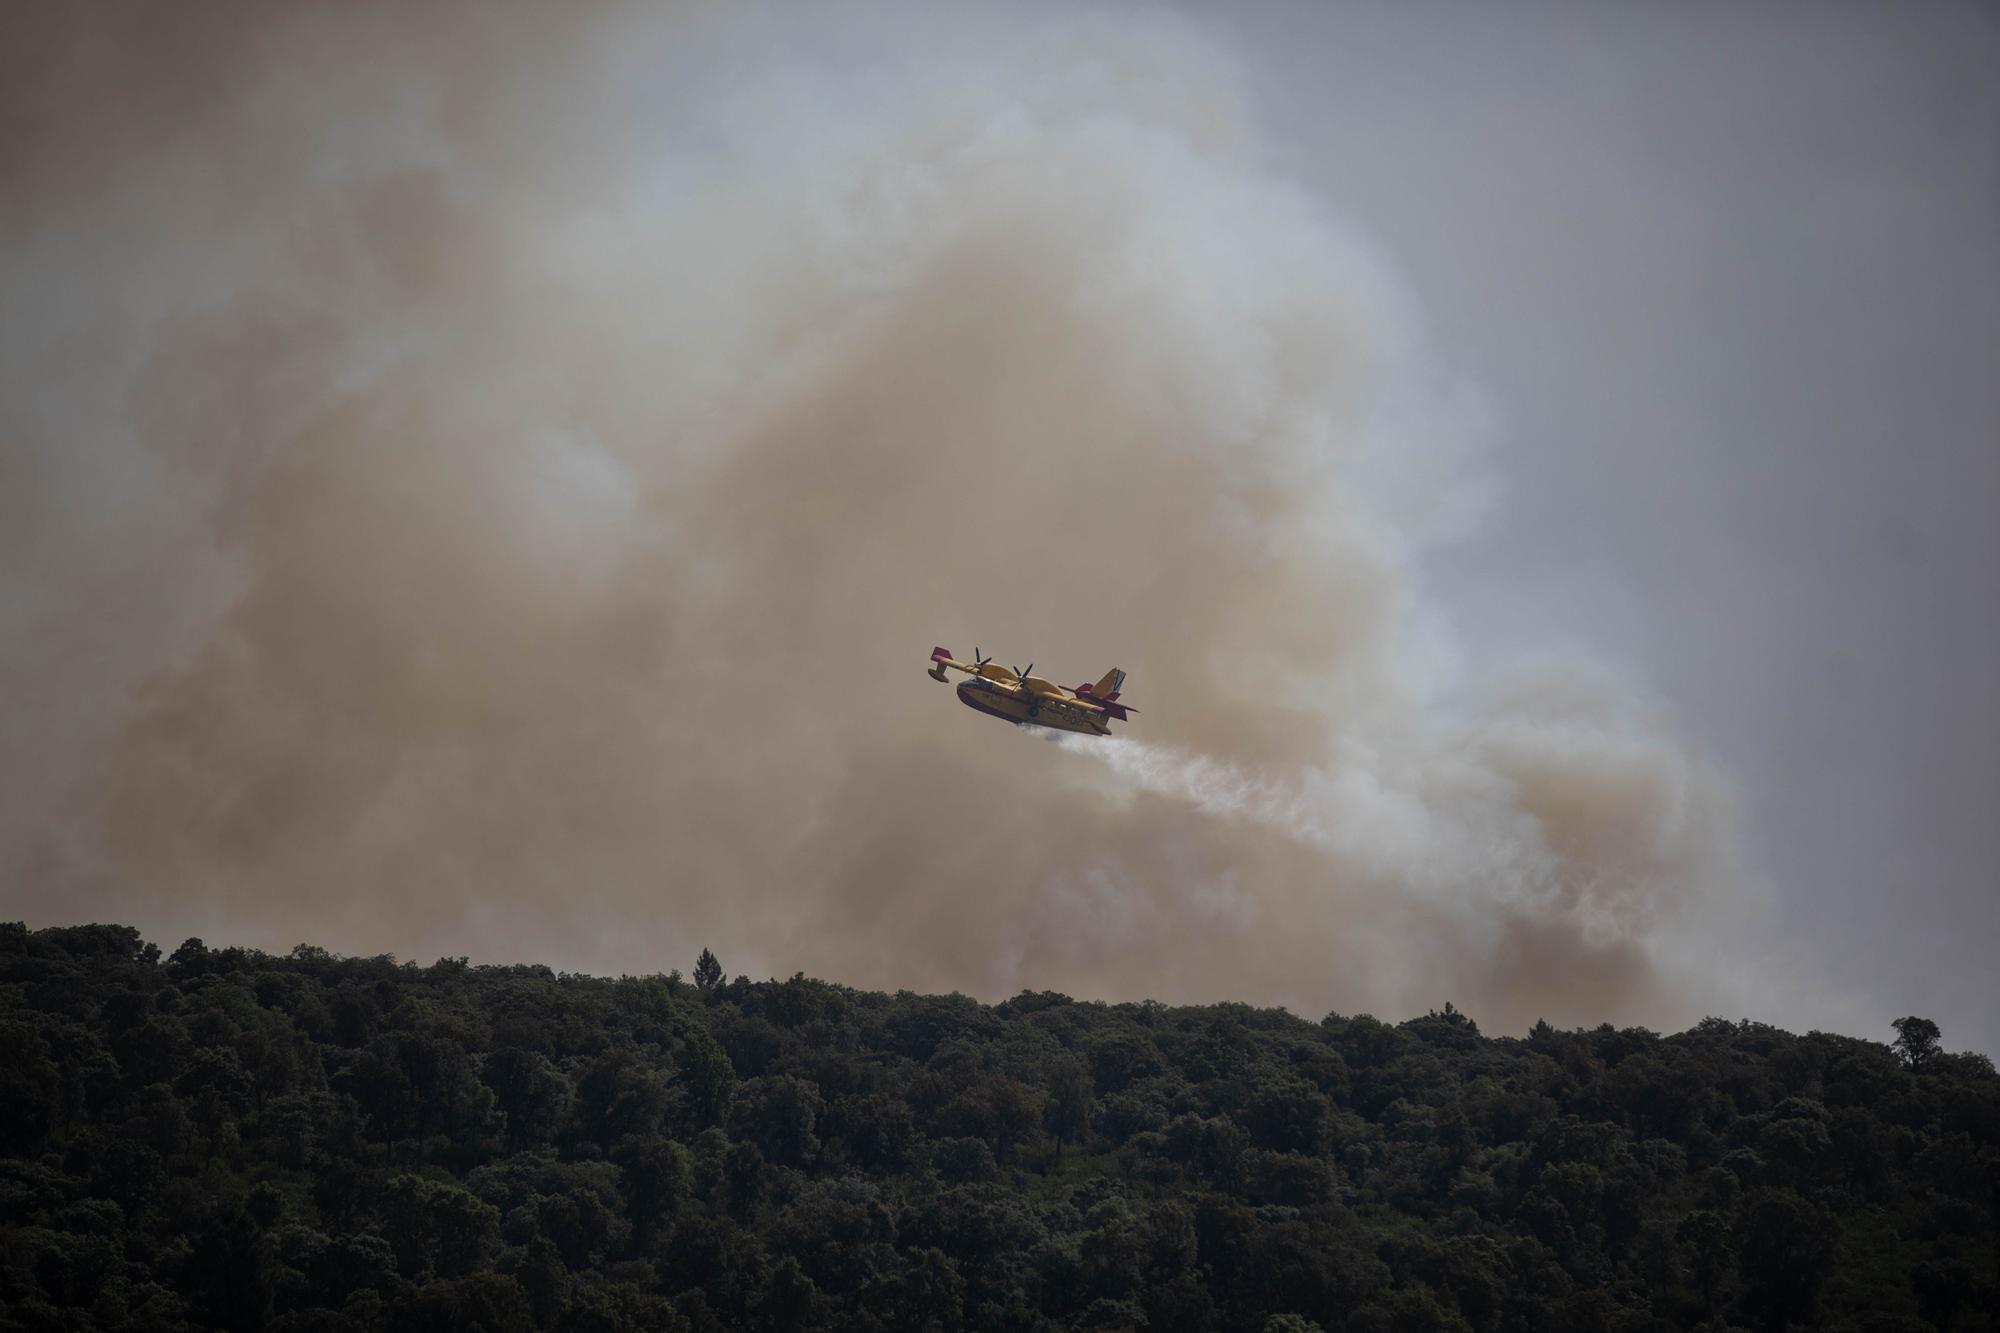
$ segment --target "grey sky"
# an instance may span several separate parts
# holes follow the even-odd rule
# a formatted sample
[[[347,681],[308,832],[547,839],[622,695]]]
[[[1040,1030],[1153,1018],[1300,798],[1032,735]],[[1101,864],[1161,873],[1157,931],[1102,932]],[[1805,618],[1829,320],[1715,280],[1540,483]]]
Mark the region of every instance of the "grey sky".
[[[1895,1010],[1937,1014],[1961,1040],[1994,1050],[2000,920],[2000,325],[2000,74],[1994,9],[1975,5],[1272,5],[1235,7],[1210,21],[1243,51],[1286,166],[1385,254],[1417,292],[1439,353],[1482,385],[1504,425],[1505,507],[1475,541],[1439,554],[1430,571],[1463,630],[1497,650],[1534,651],[1563,636],[1626,660],[1737,779],[1754,859],[1774,883],[1788,952]]]

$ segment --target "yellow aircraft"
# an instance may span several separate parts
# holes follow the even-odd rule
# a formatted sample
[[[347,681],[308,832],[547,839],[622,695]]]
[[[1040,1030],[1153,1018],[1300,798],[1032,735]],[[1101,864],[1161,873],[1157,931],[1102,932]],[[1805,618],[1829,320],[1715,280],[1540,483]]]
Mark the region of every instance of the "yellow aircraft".
[[[1119,692],[1127,673],[1114,668],[1094,684],[1083,684],[1069,691],[1033,674],[1033,664],[1025,671],[999,666],[975,650],[973,663],[956,661],[948,649],[936,646],[930,656],[934,664],[927,674],[941,682],[947,681],[947,669],[965,672],[969,678],[957,685],[957,695],[968,707],[1019,725],[1032,725],[1099,736],[1110,734],[1109,721],[1126,720],[1128,713],[1138,711],[1118,702]]]

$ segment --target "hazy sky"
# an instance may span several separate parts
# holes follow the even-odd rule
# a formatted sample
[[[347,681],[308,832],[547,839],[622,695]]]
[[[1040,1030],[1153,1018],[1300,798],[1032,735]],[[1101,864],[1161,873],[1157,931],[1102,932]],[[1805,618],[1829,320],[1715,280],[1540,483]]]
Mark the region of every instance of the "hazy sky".
[[[1451,998],[1495,1031],[1606,1019],[1673,1028],[1711,1011],[1882,1036],[1907,1011],[1937,1018],[1949,1044],[1993,1048],[2000,903],[2000,451],[1993,372],[2000,321],[1995,20],[1975,7],[1698,6],[718,7],[476,7],[19,10],[0,38],[0,672],[0,911],[35,923],[120,918],[160,937],[663,970],[711,943],[732,969],[1001,996],[1027,985],[1107,998],[1236,999],[1402,1016]],[[919,674],[933,642],[1085,680],[1122,665],[1141,713],[1118,745],[1041,745],[967,712]]]

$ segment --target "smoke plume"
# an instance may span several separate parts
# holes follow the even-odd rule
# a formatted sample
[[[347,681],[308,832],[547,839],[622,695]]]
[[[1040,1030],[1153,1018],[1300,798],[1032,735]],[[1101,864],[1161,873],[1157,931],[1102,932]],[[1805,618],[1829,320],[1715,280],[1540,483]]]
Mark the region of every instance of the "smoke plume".
[[[1393,280],[1308,198],[1265,167],[1228,58],[1176,26],[1041,13],[826,14],[448,7],[28,8],[14,16],[0,161],[9,321],[4,348],[4,639],[11,714],[0,734],[6,910],[33,920],[129,919],[162,936],[661,971],[711,944],[732,969],[998,997],[1029,986],[1105,998],[1230,999],[1401,1015],[1449,999],[1500,1031],[1534,1020],[1684,1022],[1710,998],[1681,962],[1742,883],[1723,785],[1633,693],[1574,663],[1504,670],[1464,660],[1420,584],[1423,552],[1477,522],[1493,492],[1476,400],[1430,360]],[[931,645],[987,652],[1071,684],[1123,666],[1138,714],[1117,742],[1032,744],[923,679]]]

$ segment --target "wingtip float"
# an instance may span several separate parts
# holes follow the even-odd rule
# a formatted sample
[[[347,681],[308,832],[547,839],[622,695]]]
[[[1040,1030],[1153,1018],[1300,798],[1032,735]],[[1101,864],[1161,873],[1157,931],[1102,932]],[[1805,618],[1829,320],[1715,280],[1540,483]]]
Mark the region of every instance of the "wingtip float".
[[[1068,689],[1033,674],[1033,663],[1024,671],[999,665],[975,650],[971,663],[956,660],[948,648],[934,647],[928,674],[934,679],[946,683],[948,669],[963,672],[969,677],[956,687],[959,700],[977,711],[1020,725],[1030,725],[1097,736],[1110,735],[1110,721],[1124,721],[1137,710],[1119,702],[1119,692],[1127,674],[1115,667],[1096,682]]]

